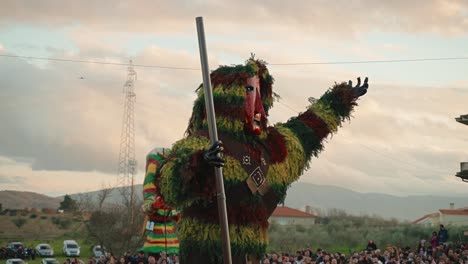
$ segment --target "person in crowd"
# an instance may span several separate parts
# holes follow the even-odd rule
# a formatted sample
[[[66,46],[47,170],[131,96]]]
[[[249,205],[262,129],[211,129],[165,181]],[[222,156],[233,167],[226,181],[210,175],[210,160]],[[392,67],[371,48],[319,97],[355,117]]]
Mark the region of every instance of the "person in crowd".
[[[126,258],[124,254],[123,256],[121,256],[117,262],[117,264],[127,264],[128,262],[127,263]]]
[[[99,260],[97,264],[107,264],[107,260],[105,256],[103,255],[102,254],[99,258]]]
[[[449,237],[448,231],[444,226],[443,224],[440,224],[440,228],[438,234],[438,241],[439,245],[447,242]]]
[[[376,245],[374,240],[369,240],[368,244],[367,245],[366,249],[370,251],[375,251],[377,249],[377,245]]]
[[[145,252],[140,250],[137,255],[133,258],[133,262],[131,263],[136,264],[142,263],[144,264],[148,264],[147,261],[147,259],[145,257]]]
[[[282,263],[277,254],[276,253],[272,253],[274,254],[271,254],[270,264],[282,264]]]
[[[171,260],[165,251],[161,251],[163,252],[160,252],[160,257],[157,263],[157,264],[161,264],[163,263],[168,264],[172,264]]]
[[[148,264],[156,264],[156,258],[154,256],[150,255],[149,257],[148,255]]]

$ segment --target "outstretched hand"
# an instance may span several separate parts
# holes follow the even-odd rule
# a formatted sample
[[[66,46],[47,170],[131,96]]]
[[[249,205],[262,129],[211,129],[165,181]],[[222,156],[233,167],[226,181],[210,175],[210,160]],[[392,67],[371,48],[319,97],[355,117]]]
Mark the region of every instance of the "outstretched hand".
[[[221,141],[217,141],[207,150],[205,151],[204,156],[204,160],[208,162],[211,166],[222,167],[224,166],[225,160],[219,155],[224,149]]]
[[[364,83],[361,87],[361,80],[359,76],[357,79],[357,85],[353,87],[352,85],[352,81],[350,80],[349,79],[348,85],[353,88],[353,93],[355,97],[359,97],[362,96],[367,93],[367,90],[369,86],[368,83],[368,77],[365,78]]]

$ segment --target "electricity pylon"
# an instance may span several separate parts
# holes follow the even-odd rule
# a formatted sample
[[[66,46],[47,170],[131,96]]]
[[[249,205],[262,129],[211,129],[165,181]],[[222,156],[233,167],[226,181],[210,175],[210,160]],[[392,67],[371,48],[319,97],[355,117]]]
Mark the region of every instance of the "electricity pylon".
[[[128,70],[127,79],[123,87],[123,93],[125,94],[124,109],[122,124],[120,147],[118,166],[118,185],[125,189],[129,188],[130,193],[127,201],[132,209],[135,202],[134,189],[134,176],[136,172],[137,164],[135,157],[135,144],[134,107],[136,99],[136,95],[134,90],[134,86],[137,76],[130,59]]]

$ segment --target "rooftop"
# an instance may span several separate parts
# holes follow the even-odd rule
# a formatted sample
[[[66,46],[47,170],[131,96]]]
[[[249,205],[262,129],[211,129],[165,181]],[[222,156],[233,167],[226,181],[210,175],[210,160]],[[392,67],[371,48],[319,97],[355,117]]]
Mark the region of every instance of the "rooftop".
[[[318,216],[308,213],[295,209],[284,206],[278,206],[274,211],[272,215],[272,216],[281,217],[300,217],[317,218]]]
[[[458,209],[441,209],[439,210],[442,214],[449,215],[468,215],[468,210]]]
[[[431,214],[427,214],[420,218],[412,222],[414,224],[416,224],[427,218],[431,217],[438,216],[438,213],[429,213]]]

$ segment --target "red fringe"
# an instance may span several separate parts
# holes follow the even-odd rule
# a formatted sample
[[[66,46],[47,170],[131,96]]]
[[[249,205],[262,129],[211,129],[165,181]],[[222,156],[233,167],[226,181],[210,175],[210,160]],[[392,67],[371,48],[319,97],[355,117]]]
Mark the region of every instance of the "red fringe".
[[[166,222],[166,223],[171,221],[175,221],[179,220],[179,216],[178,215],[166,216],[162,216],[157,214],[153,214],[148,216],[151,221],[162,223]]]
[[[309,110],[302,114],[297,117],[298,120],[302,121],[302,122],[313,130],[315,134],[318,138],[320,140],[326,137],[330,132],[330,131],[326,123],[312,111]]]
[[[283,136],[276,129],[272,127],[271,126],[268,130],[267,145],[270,156],[270,164],[279,163],[283,162],[286,158],[288,154],[288,153],[285,140]]]
[[[260,162],[261,158],[261,150],[260,150],[257,148],[256,148],[250,144],[244,144],[244,145],[248,152],[251,158],[256,161]]]
[[[181,174],[183,178],[183,186],[190,186],[195,195],[198,195],[208,200],[212,198],[216,194],[214,169],[203,161],[203,149],[193,154],[188,162],[187,166]],[[198,176],[203,176],[201,177],[196,177],[195,174]]]
[[[153,158],[151,158],[147,161],[145,169],[146,172],[148,170],[148,166],[151,164],[156,164],[156,167],[158,167],[160,162],[157,160]]]

